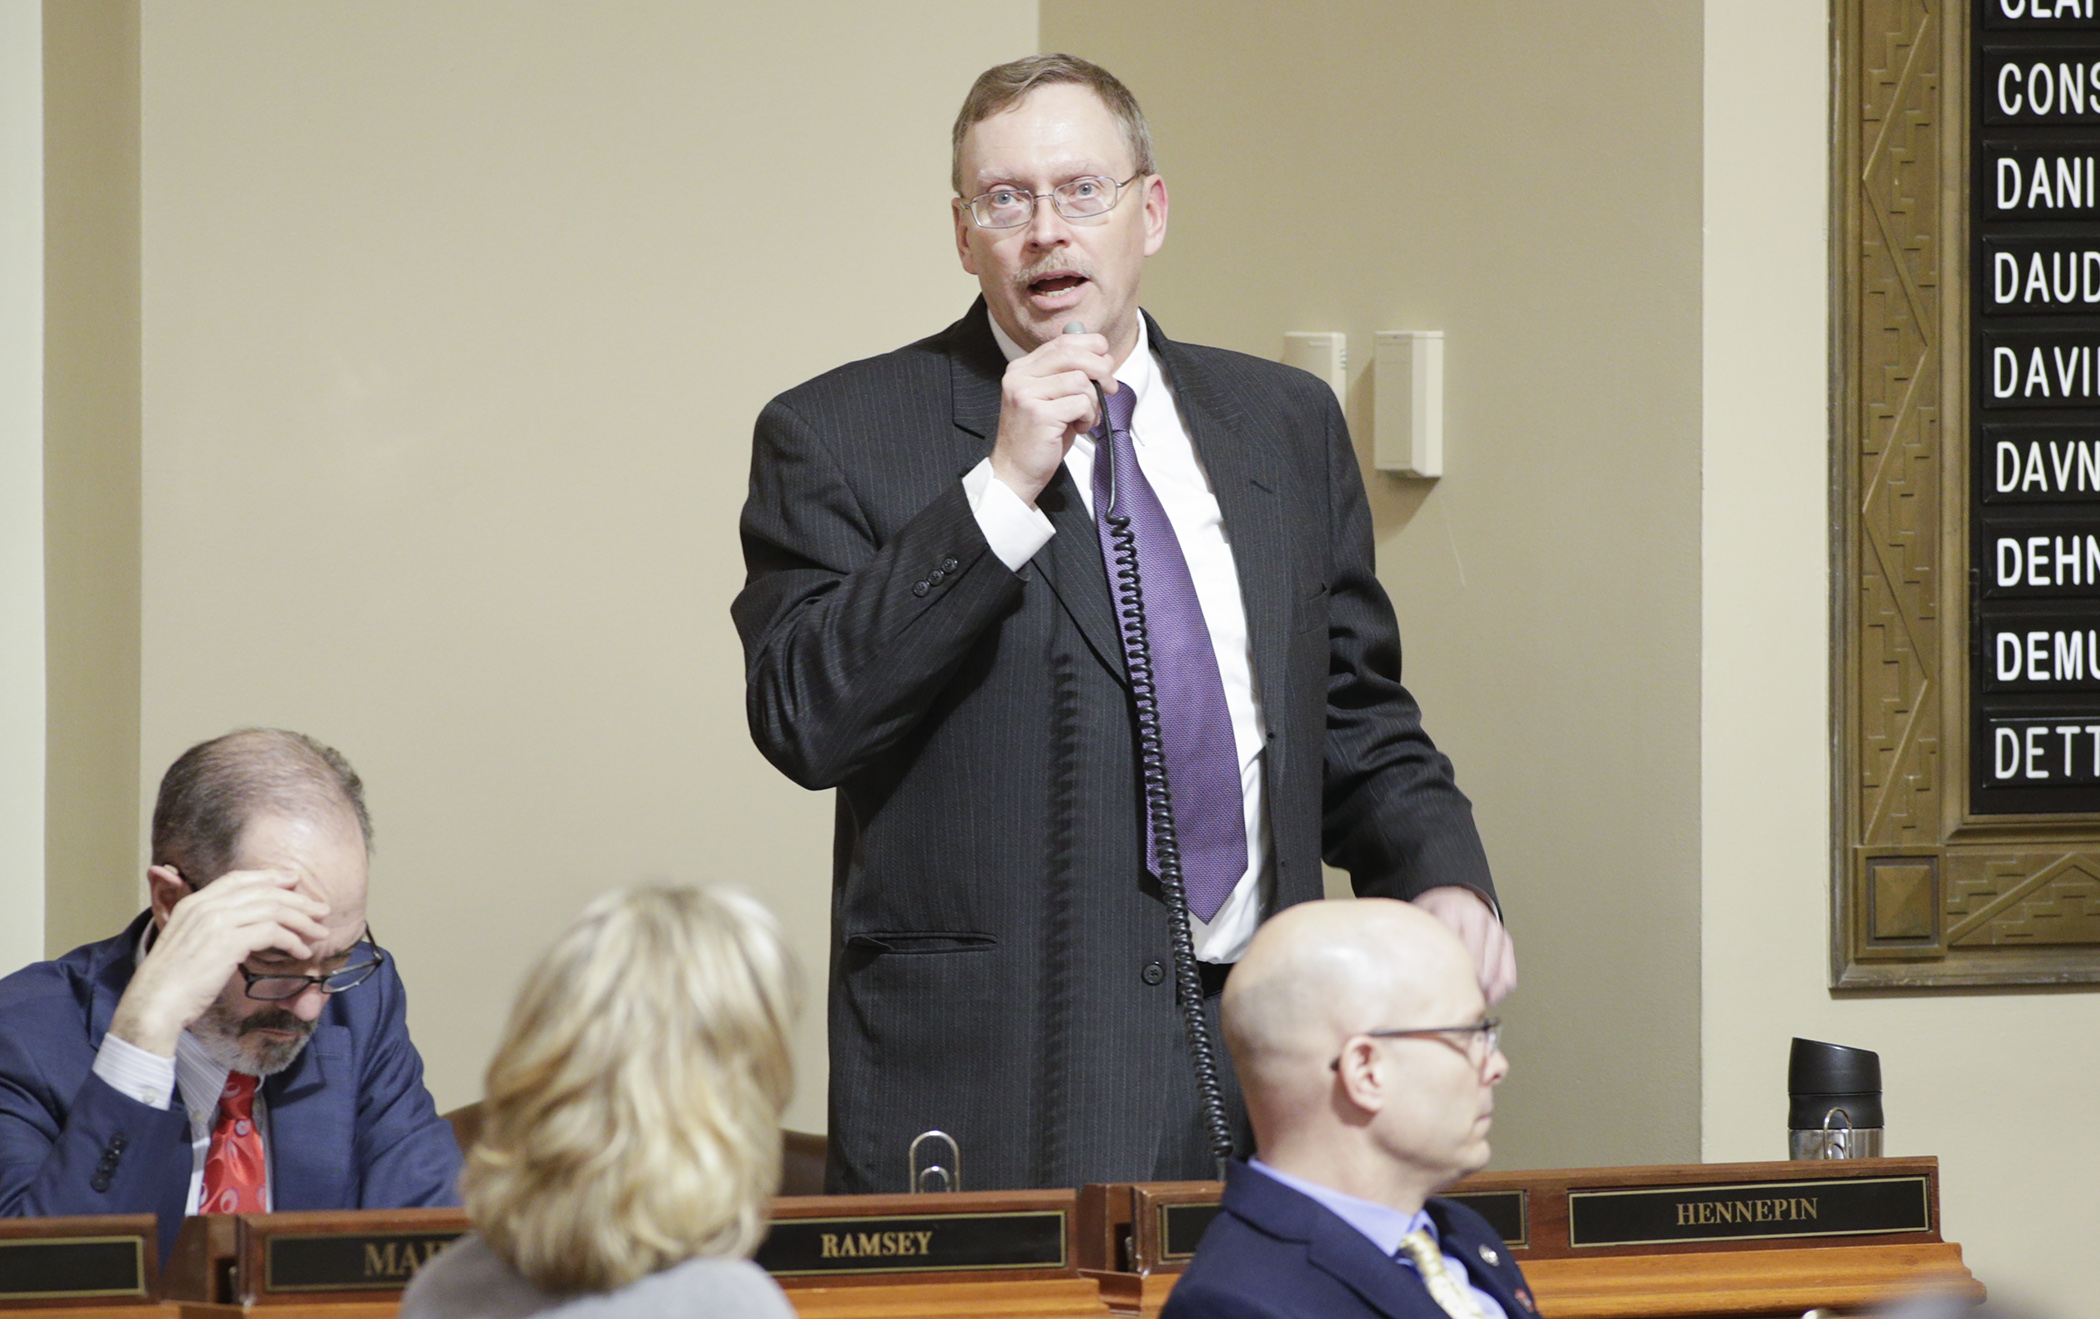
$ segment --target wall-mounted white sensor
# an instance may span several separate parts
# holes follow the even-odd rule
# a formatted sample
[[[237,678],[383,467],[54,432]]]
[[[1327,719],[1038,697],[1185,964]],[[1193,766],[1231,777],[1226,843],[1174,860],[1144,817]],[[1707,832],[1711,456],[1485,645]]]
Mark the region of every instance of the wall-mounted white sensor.
[[[1435,479],[1443,475],[1443,384],[1444,332],[1439,331],[1381,331],[1376,333],[1373,368],[1374,412],[1374,460],[1376,468],[1410,478]]]
[[[1308,371],[1329,384],[1339,401],[1346,405],[1347,375],[1347,335],[1339,332],[1285,332],[1282,363]]]

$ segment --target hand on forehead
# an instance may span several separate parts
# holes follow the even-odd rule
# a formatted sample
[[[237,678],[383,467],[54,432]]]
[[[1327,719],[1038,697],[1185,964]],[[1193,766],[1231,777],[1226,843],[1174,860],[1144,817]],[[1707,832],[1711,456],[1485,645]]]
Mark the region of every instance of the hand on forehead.
[[[328,952],[339,952],[361,937],[365,921],[368,878],[364,843],[357,826],[346,812],[326,811],[315,813],[272,813],[254,816],[243,829],[236,853],[236,870],[270,870],[293,877],[293,889],[316,899],[328,907],[322,921],[330,932]]]

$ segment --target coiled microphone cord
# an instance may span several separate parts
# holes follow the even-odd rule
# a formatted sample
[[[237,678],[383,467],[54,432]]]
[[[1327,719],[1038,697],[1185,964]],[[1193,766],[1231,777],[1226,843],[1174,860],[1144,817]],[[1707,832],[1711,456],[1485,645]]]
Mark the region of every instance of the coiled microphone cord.
[[[1105,454],[1097,449],[1095,462],[1108,462],[1108,504],[1102,515],[1114,547],[1111,571],[1118,615],[1126,634],[1126,661],[1139,738],[1141,779],[1154,848],[1158,878],[1166,904],[1178,1002],[1182,1012],[1198,1096],[1218,1179],[1222,1181],[1234,1149],[1214,1045],[1205,1012],[1171,801],[1171,790],[1160,728],[1158,697],[1144,604],[1138,548],[1129,515],[1118,511],[1112,435]],[[1096,382],[1097,403],[1105,434],[1108,414],[1104,395]],[[1079,322],[1071,323],[1065,333],[1085,332]]]

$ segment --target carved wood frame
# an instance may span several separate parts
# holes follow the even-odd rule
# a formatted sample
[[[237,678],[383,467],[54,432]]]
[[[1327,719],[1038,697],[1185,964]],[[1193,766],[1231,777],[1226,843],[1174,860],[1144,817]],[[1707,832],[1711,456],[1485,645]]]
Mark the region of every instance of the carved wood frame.
[[[1843,989],[1924,989],[1953,986],[2100,983],[2100,816],[1975,816],[1968,805],[1968,745],[1969,161],[1967,60],[1974,0],[1832,0],[1834,59],[1831,174],[1832,242],[1833,881],[1831,888],[1832,987]]]

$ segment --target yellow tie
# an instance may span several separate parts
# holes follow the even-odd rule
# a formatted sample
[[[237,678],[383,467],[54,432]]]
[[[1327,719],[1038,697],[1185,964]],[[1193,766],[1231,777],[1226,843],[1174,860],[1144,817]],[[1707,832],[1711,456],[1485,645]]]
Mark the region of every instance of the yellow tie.
[[[1446,1269],[1437,1243],[1426,1230],[1419,1230],[1404,1236],[1399,1247],[1415,1265],[1431,1297],[1453,1319],[1484,1319],[1482,1312],[1469,1293]]]

